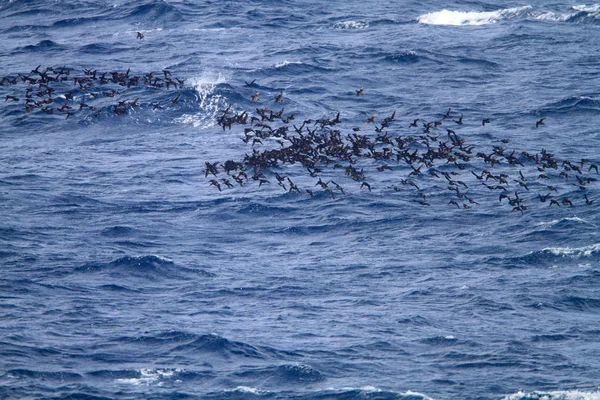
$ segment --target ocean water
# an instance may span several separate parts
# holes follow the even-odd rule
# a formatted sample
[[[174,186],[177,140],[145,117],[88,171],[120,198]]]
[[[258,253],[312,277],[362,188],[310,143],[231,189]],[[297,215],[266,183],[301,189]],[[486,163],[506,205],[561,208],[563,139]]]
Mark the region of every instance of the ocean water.
[[[600,399],[600,193],[598,189],[600,86],[598,71],[600,4],[574,2],[407,2],[283,0],[209,1],[1,1],[0,5],[0,267],[0,398],[67,399],[195,398],[210,399]]]

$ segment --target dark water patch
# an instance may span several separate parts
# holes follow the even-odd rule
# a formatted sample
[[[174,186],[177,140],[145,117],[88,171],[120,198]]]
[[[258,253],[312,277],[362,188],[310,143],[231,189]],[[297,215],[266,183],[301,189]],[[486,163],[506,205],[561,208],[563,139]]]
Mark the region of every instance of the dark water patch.
[[[134,249],[138,248],[139,249],[156,247],[157,244],[152,242],[129,241],[114,241],[113,243],[116,245],[121,246],[127,248]]]
[[[141,21],[153,25],[171,22],[172,23],[182,23],[185,19],[184,15],[178,10],[178,8],[164,1],[157,0],[155,1],[147,1],[140,5],[136,2],[125,5],[119,11],[119,17],[135,21],[138,23]]]
[[[173,261],[161,256],[152,255],[146,256],[126,256],[107,263],[91,263],[75,268],[75,272],[80,273],[103,273],[116,278],[136,277],[150,280],[171,279],[187,279],[193,276],[197,272],[192,269],[176,265]]]
[[[406,325],[411,326],[431,326],[431,324],[428,320],[427,318],[417,315],[418,316],[414,316],[403,318],[397,321],[398,324]]]
[[[573,295],[571,296],[565,296],[559,299],[555,304],[555,306],[565,311],[570,311],[594,312],[598,312],[600,309],[600,298],[596,298],[577,296]]]
[[[52,24],[52,28],[60,29],[63,28],[74,28],[78,27],[82,25],[90,24],[94,24],[104,20],[105,19],[94,17],[77,17],[73,18],[69,18],[63,19],[57,21]]]
[[[383,60],[390,63],[399,64],[412,64],[417,63],[425,59],[418,55],[414,52],[405,52],[403,53],[398,53],[384,56]]]
[[[467,57],[463,58],[459,58],[458,61],[462,64],[464,64],[470,67],[472,66],[476,66],[484,68],[487,70],[492,69],[498,69],[500,66],[496,63],[488,60],[471,58],[465,58]]]
[[[40,371],[25,369],[13,369],[7,371],[7,373],[17,378],[30,379],[56,380],[61,381],[68,381],[79,380],[83,378],[80,374],[68,371]]]
[[[556,102],[550,103],[534,111],[538,115],[549,116],[565,114],[597,114],[600,110],[600,101],[595,94],[590,95],[586,95],[570,96]]]
[[[21,53],[26,52],[35,53],[39,53],[52,51],[53,52],[66,50],[66,47],[58,43],[51,40],[43,40],[34,45],[29,45],[21,47],[14,49],[14,53]]]
[[[113,43],[95,43],[80,47],[79,50],[81,53],[90,54],[100,55],[107,54],[115,54],[131,50],[131,47],[118,46]]]
[[[109,284],[105,285],[99,286],[99,289],[111,292],[139,292],[139,290],[134,289],[126,287],[121,285],[112,284]]]
[[[426,344],[432,346],[452,346],[458,344],[458,340],[455,337],[451,336],[436,336],[434,337],[427,338],[419,340],[421,343]]]
[[[114,238],[121,237],[125,237],[134,235],[136,233],[136,229],[126,226],[116,226],[109,228],[105,228],[101,233],[102,236]]]
[[[16,257],[20,254],[15,252],[9,251],[4,251],[0,250],[0,259],[6,259],[14,257]]]
[[[242,342],[232,341],[217,335],[212,334],[206,335],[197,336],[187,343],[174,347],[171,351],[182,352],[195,352],[216,354],[225,358],[238,357],[264,359],[265,357],[260,350],[253,346]]]
[[[326,380],[325,376],[320,372],[307,364],[283,364],[285,365],[271,366],[263,368],[250,369],[234,374],[237,377],[253,381],[260,381],[264,384],[272,384],[276,385],[285,384],[302,384],[318,382]]]
[[[571,340],[576,338],[576,336],[564,334],[546,334],[544,335],[536,335],[531,338],[532,342],[559,342]]]

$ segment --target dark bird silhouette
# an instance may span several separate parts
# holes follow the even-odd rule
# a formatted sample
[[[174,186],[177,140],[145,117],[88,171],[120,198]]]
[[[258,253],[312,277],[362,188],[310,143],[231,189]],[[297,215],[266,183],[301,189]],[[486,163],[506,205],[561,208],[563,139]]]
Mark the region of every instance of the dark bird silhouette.
[[[140,32],[137,32],[136,38],[142,40],[140,39],[144,39],[144,35]]]
[[[537,128],[542,125],[544,125],[544,120],[546,119],[545,117],[540,119],[536,122],[536,128]]]
[[[486,124],[491,122],[491,119],[489,118],[484,118],[482,121],[482,126],[485,126]]]
[[[562,202],[563,205],[570,205],[568,206],[573,207],[573,203],[568,199],[563,199]]]
[[[364,86],[361,86],[361,88],[357,90],[356,91],[356,96],[364,96]]]
[[[277,96],[276,95],[275,101],[279,103],[284,103],[283,92],[282,90]]]
[[[214,186],[220,191],[222,191],[221,187],[219,183],[219,182],[214,179],[211,179],[210,182],[210,184]]]

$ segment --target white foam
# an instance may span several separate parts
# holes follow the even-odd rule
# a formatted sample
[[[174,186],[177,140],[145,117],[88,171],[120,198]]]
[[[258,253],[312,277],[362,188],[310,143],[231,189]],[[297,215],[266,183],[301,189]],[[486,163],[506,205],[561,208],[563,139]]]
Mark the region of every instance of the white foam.
[[[368,22],[364,21],[359,21],[349,20],[351,21],[346,21],[336,22],[333,26],[334,29],[364,29],[369,27],[369,26]]]
[[[531,399],[542,400],[600,400],[600,392],[587,392],[576,390],[572,390],[570,391],[562,391],[540,392],[536,391],[532,392],[524,392],[520,391],[514,394],[509,395],[503,398],[503,400],[527,400]]]
[[[573,14],[563,13],[554,13],[556,12],[546,11],[548,12],[543,12],[539,14],[534,18],[541,21],[546,21],[563,22],[569,19]]]
[[[577,248],[563,247],[544,248],[542,251],[545,252],[549,252],[556,256],[567,257],[588,257],[593,254],[600,252],[600,243],[591,245]]]
[[[590,14],[594,17],[599,17],[600,11],[600,4],[595,4],[593,5],[576,5],[571,7],[574,12],[561,13],[549,12],[550,11],[541,13],[535,17],[537,20],[563,22],[567,21],[571,18],[582,12]]]
[[[483,25],[495,23],[500,20],[508,19],[519,16],[522,13],[533,8],[530,6],[524,6],[522,7],[517,7],[488,12],[479,12],[473,11],[469,12],[445,10],[430,13],[422,15],[417,18],[418,22],[423,24],[438,25],[465,26],[463,25]]]
[[[579,11],[593,13],[600,12],[600,4],[589,5],[580,5],[572,6],[572,9]]]
[[[160,386],[162,384],[161,380],[172,377],[176,372],[181,372],[181,369],[140,369],[140,377],[136,378],[128,378],[116,379],[116,382],[133,385],[149,385],[156,384]]]
[[[581,223],[588,223],[588,221],[578,217],[565,217],[567,218],[563,218],[550,221],[546,222],[541,222],[535,224],[538,226],[553,226],[563,221],[571,221]]]
[[[279,69],[284,67],[288,65],[299,65],[303,64],[302,62],[298,61],[292,61],[284,60],[284,61],[275,65],[275,68]]]
[[[246,386],[239,386],[234,389],[228,390],[228,391],[233,392],[250,393],[248,394],[260,395],[268,393],[269,392],[260,389]]]
[[[218,85],[226,82],[226,78],[220,73],[207,72],[202,75],[187,80],[195,90],[198,96],[200,112],[193,114],[184,114],[179,117],[174,119],[174,122],[193,126],[195,128],[209,128],[215,126],[217,121],[217,116],[220,110],[227,108],[227,104],[226,100],[223,96],[213,93]]]

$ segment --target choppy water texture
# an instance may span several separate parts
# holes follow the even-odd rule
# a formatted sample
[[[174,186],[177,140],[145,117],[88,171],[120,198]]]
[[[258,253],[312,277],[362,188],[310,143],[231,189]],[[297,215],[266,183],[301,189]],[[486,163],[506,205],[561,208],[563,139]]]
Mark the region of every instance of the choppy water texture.
[[[20,80],[0,85],[0,381],[1,398],[416,399],[600,399],[600,251],[597,173],[589,166],[600,162],[598,52],[600,4],[489,2],[271,1],[15,1],[1,2],[0,75]],[[470,161],[462,171],[451,163],[435,167],[458,172],[476,203],[447,204],[457,196],[443,177],[411,176],[419,190],[400,183],[412,170],[388,161],[392,170],[377,170],[384,162],[373,158],[361,160],[371,191],[331,164],[313,177],[297,163],[264,170],[268,183],[248,182],[218,191],[206,175],[206,162],[241,160],[262,144],[242,141],[246,124],[223,130],[218,120],[229,105],[231,115],[264,107],[295,115],[291,125],[339,116],[342,137],[358,132],[375,138],[383,118],[397,112],[386,132],[390,137],[424,135],[422,122],[439,120],[450,107],[453,116],[429,133],[444,139],[449,127],[471,147],[490,154],[497,145],[516,155],[548,153],[582,167],[583,185],[572,169],[565,178],[552,170],[555,192],[538,176],[537,163],[487,165]],[[114,97],[78,92],[70,115],[37,107],[26,113],[24,78],[39,65],[80,75],[92,71],[161,76],[163,69],[185,81],[175,87],[113,86]],[[514,210],[470,173],[484,170],[509,176],[510,197],[526,198],[527,209]],[[318,178],[337,181],[346,191],[333,197],[315,184]],[[58,85],[52,109],[70,102],[57,96],[78,86],[70,79]],[[289,192],[276,184],[275,174],[291,178],[302,190]],[[548,193],[562,203],[551,207],[538,198]],[[80,106],[85,99],[95,110]]]

